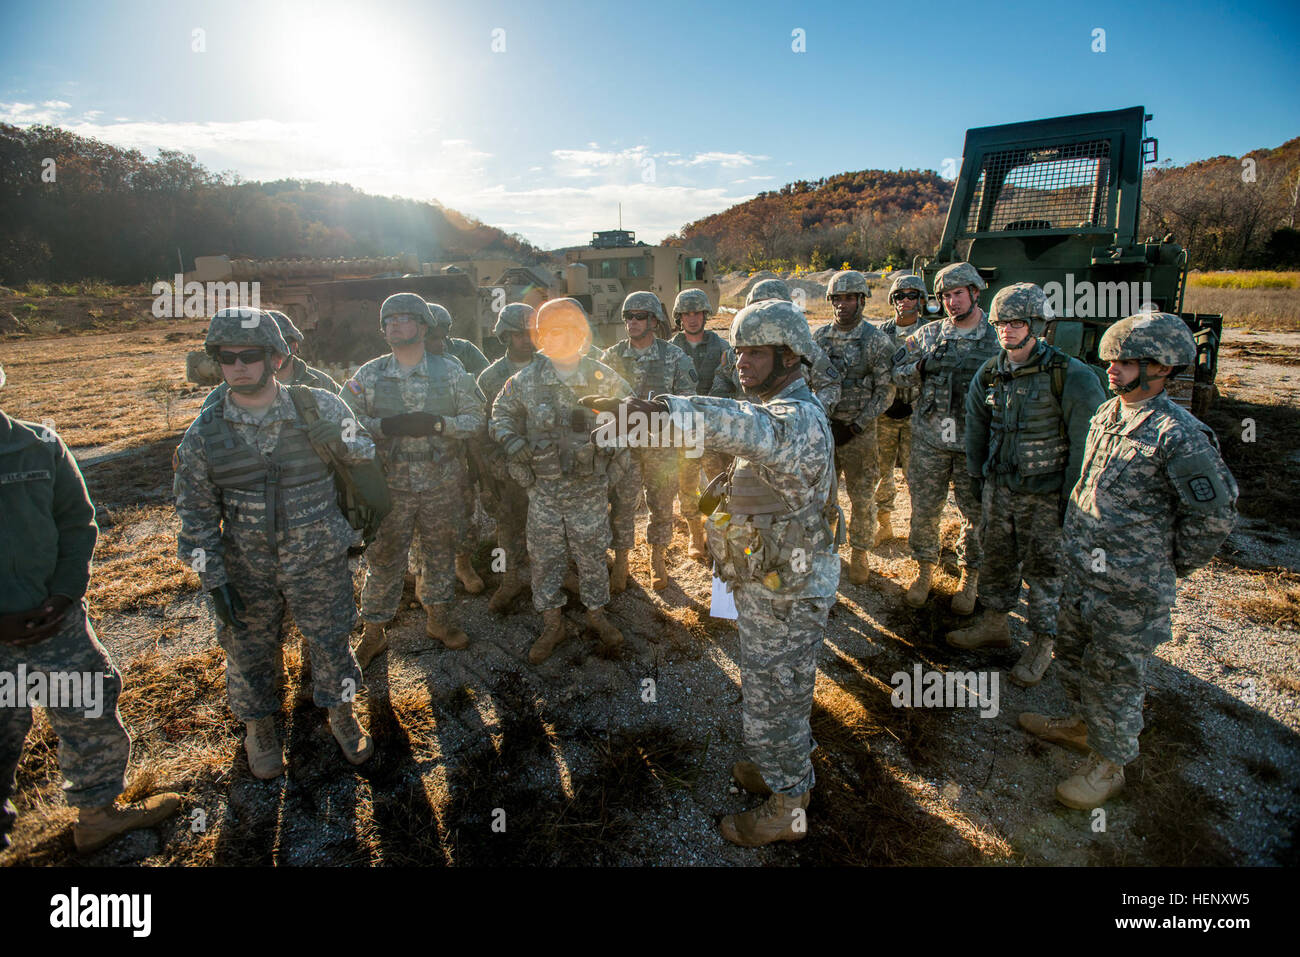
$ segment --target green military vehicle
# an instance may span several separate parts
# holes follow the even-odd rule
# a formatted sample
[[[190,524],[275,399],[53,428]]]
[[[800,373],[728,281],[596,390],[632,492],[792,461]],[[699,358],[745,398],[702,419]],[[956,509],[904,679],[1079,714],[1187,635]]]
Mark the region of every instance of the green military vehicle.
[[[1195,414],[1204,415],[1213,399],[1222,316],[1182,312],[1188,254],[1172,237],[1137,239],[1144,164],[1157,161],[1157,140],[1145,136],[1145,123],[1152,118],[1142,106],[1124,109],[971,129],[967,131],[961,166],[939,248],[935,255],[918,257],[914,267],[932,289],[936,272],[953,261],[969,261],[990,286],[981,299],[986,310],[997,290],[1014,282],[1031,282],[1043,287],[1057,317],[1047,325],[1046,338],[1058,348],[1097,366],[1097,347],[1106,328],[1118,319],[1145,310],[1180,314],[1198,343],[1197,363],[1169,386],[1171,395]]]

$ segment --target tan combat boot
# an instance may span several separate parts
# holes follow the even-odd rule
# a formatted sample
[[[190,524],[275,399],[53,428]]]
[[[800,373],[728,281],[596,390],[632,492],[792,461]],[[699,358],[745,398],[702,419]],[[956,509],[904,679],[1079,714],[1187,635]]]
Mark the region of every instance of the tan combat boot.
[[[489,611],[498,614],[504,614],[514,600],[523,591],[523,581],[517,570],[513,566],[507,569],[498,588],[489,601]]]
[[[878,511],[878,522],[873,545],[877,547],[893,539],[894,535],[892,524],[892,512],[883,509]]]
[[[1095,753],[1090,753],[1088,760],[1075,769],[1074,774],[1057,785],[1055,791],[1057,799],[1066,806],[1078,810],[1089,810],[1099,807],[1109,799],[1122,791],[1125,783],[1124,768]]]
[[[919,562],[916,577],[909,586],[905,596],[906,604],[914,608],[919,608],[924,605],[930,593],[932,579],[936,564],[925,562]]]
[[[854,547],[851,551],[851,561],[849,573],[849,581],[854,584],[866,584],[870,578],[870,564],[868,551]]]
[[[962,567],[959,590],[954,596],[951,603],[951,608],[954,613],[961,615],[968,615],[973,612],[977,597],[977,588],[979,576],[979,570],[967,567]]]
[[[468,553],[455,555],[455,575],[469,594],[478,594],[484,590],[484,584],[481,578],[473,567]]]
[[[388,646],[384,623],[374,622],[366,622],[364,626],[363,637],[354,652],[359,668],[363,671],[375,657],[386,650]]]
[[[1010,674],[1010,680],[1021,687],[1032,687],[1041,681],[1050,665],[1053,657],[1054,643],[1054,636],[1035,632],[1028,647],[1022,654]]]
[[[614,554],[614,560],[610,573],[610,588],[611,594],[619,594],[626,590],[628,577],[628,561],[629,557],[627,549],[615,549]]]
[[[275,726],[275,715],[271,714],[262,718],[246,721],[246,735],[244,744],[250,768],[254,776],[263,780],[274,779],[283,773],[284,765],[280,740]]]
[[[668,584],[668,575],[665,562],[666,545],[651,545],[651,552],[652,588],[656,590],[665,590]]]
[[[807,833],[807,816],[805,812],[809,802],[809,791],[798,795],[772,794],[759,806],[749,811],[738,814],[725,816],[720,823],[720,830],[725,839],[734,844],[749,847],[761,846],[778,841],[795,841],[803,839]]]
[[[709,557],[703,517],[688,518],[687,523],[690,530],[691,540],[688,554],[691,559],[705,561]]]
[[[772,791],[763,778],[760,770],[754,762],[746,761],[739,761],[732,765],[731,773],[733,778],[739,786],[749,793],[765,797],[771,795]]]
[[[539,664],[545,661],[566,636],[562,608],[546,609],[543,615],[544,628],[538,639],[531,647],[528,655],[529,661],[534,664]]]
[[[109,843],[116,837],[130,830],[153,826],[175,813],[180,803],[180,795],[168,792],[156,795],[129,805],[119,806],[115,803],[94,809],[83,808],[79,809],[77,822],[74,826],[74,842],[78,852],[87,853],[95,851]]]
[[[436,603],[429,606],[426,610],[426,635],[442,642],[445,647],[450,650],[461,650],[468,647],[469,641],[467,635],[453,624],[448,621],[446,603]]]
[[[362,730],[354,714],[352,701],[329,708],[329,726],[344,755],[352,765],[361,765],[373,754],[373,739]]]
[[[587,610],[587,618],[590,625],[597,633],[603,650],[613,650],[621,646],[624,642],[624,637],[619,629],[610,622],[605,615],[603,607]]]
[[[986,609],[975,625],[947,633],[946,641],[950,646],[967,650],[973,650],[986,647],[997,648],[1006,648],[1011,646],[1008,613]]]
[[[1057,718],[1035,713],[1021,713],[1017,719],[1021,727],[1042,740],[1063,746],[1081,753],[1089,753],[1086,724],[1080,716],[1074,715],[1062,718]]]

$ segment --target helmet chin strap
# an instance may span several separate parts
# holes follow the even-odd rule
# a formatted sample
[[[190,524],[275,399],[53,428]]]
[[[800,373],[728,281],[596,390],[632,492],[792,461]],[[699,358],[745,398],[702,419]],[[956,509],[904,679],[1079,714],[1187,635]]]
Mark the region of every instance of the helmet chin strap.
[[[1113,387],[1117,395],[1125,395],[1139,389],[1145,390],[1148,386],[1148,378],[1147,374],[1149,359],[1139,359],[1139,375],[1137,379],[1124,386]]]
[[[1006,351],[1011,352],[1017,351],[1027,345],[1034,338],[1031,327],[1026,333],[1025,337],[1017,344],[1005,346]]]
[[[768,395],[773,391],[775,384],[790,374],[791,368],[785,367],[783,361],[784,349],[780,347],[773,347],[773,368],[769,374],[753,391],[760,395]]]
[[[254,395],[261,391],[276,371],[272,365],[274,353],[269,353],[263,363],[264,365],[263,373],[255,384],[241,385],[229,385],[230,390],[242,395]]]
[[[969,295],[970,305],[966,311],[957,316],[948,316],[954,323],[963,321],[972,314],[978,303],[978,293],[977,291]],[[940,298],[942,301],[942,293],[939,293]],[[974,287],[965,287],[969,290]]]

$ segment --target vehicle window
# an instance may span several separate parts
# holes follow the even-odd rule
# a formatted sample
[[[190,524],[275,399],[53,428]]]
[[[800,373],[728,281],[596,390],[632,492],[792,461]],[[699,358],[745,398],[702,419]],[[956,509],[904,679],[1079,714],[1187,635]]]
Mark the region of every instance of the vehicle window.
[[[617,260],[601,260],[599,264],[599,274],[600,278],[618,278]]]
[[[626,274],[627,278],[638,278],[643,277],[647,274],[645,258],[630,258],[626,260]]]
[[[1109,227],[1112,190],[1109,139],[1080,143],[990,152],[985,156],[969,203],[965,228],[967,233],[1091,227]]]

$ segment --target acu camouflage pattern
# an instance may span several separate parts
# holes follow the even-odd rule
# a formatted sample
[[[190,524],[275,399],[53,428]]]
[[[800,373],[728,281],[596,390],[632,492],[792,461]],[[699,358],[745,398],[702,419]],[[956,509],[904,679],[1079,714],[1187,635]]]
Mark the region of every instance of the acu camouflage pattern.
[[[827,285],[825,297],[828,301],[833,295],[850,294],[857,294],[868,295],[868,288],[866,278],[861,272],[854,270],[841,270],[834,274]]]
[[[275,321],[286,343],[296,343],[300,345],[305,342],[305,337],[287,314],[277,310],[267,310]]]
[[[210,356],[221,346],[250,346],[266,348],[285,356],[290,355],[290,350],[276,322],[270,314],[263,310],[243,308],[233,308],[219,311],[211,318],[205,340],[205,350]]]
[[[749,306],[761,301],[773,299],[788,301],[792,301],[792,295],[788,284],[783,280],[775,278],[761,280],[753,285],[747,295],[745,305]]]
[[[525,532],[528,508],[528,496],[526,490],[508,473],[504,453],[500,445],[485,434],[482,440],[482,455],[494,490],[490,497],[497,528],[497,543],[505,551],[506,568],[522,568],[526,560],[526,543]],[[490,412],[507,379],[530,364],[531,360],[516,364],[506,356],[502,356],[481,373],[478,379],[479,390],[484,394]]]
[[[637,291],[628,294],[622,305],[621,313],[625,314],[632,311],[644,311],[652,313],[661,323],[666,320],[661,302],[655,294],[647,291]]]
[[[229,582],[248,606],[241,617],[247,627],[238,630],[217,621],[217,638],[227,655],[227,688],[232,711],[243,721],[274,713],[279,707],[280,656],[286,603],[308,646],[313,667],[315,703],[322,708],[341,704],[361,686],[361,675],[347,641],[357,616],[345,553],[355,535],[338,508],[332,481],[314,482],[270,517],[264,498],[259,507],[254,496],[237,496],[215,484],[206,437],[209,416],[222,416],[237,440],[262,457],[270,456],[292,431],[306,433],[286,387],[280,384],[275,401],[260,420],[226,396],[221,405],[205,410],[187,431],[177,450],[174,489],[181,530],[178,536],[178,558],[198,571],[205,592]],[[344,429],[345,460],[358,463],[374,457],[375,445],[365,428]],[[343,425],[355,415],[337,396],[312,389],[320,417]]]
[[[919,276],[910,273],[896,276],[891,282],[888,297],[892,304],[894,295],[899,292],[907,290],[914,290],[920,293],[922,305],[927,297],[927,291],[923,279]]]
[[[1024,282],[1018,282],[1005,287],[996,294],[992,303],[989,318],[990,323],[1004,322],[1019,319],[1027,322],[1047,318],[1051,310],[1044,290],[1035,284]]]
[[[1167,313],[1153,313],[1129,316],[1113,324],[1104,334],[1098,348],[1099,356],[1103,361],[1150,359],[1165,365],[1176,366],[1192,365],[1196,360],[1197,348],[1195,339],[1184,321],[1178,316]]]
[[[609,602],[609,577],[605,551],[610,546],[609,488],[620,479],[619,471],[628,467],[626,451],[596,448],[587,429],[580,442],[570,420],[581,396],[595,394],[623,399],[632,393],[628,385],[611,367],[587,358],[581,359],[573,375],[563,380],[549,358],[539,354],[532,362],[508,379],[493,404],[489,434],[502,447],[518,436],[525,439],[533,455],[531,467],[511,463],[510,473],[520,475],[527,486],[528,503],[526,529],[527,549],[531,565],[534,608],[540,612],[563,606],[562,583],[571,559],[578,568],[581,601],[588,609],[602,607]],[[569,441],[573,449],[557,449],[557,441]]]
[[[434,323],[434,319],[428,304],[419,295],[412,293],[403,292],[393,294],[387,297],[381,305],[379,324],[379,331],[383,333],[386,319],[397,316],[406,315],[412,316],[425,325],[426,329],[432,330]]]
[[[883,414],[876,419],[879,471],[880,475],[875,498],[878,510],[893,511],[896,497],[895,466],[903,471],[905,480],[909,469],[911,444],[911,411],[898,418]],[[923,311],[918,310],[919,318],[908,326],[899,326],[896,318],[888,320],[879,327],[891,342],[891,359],[904,344],[906,337],[926,322]],[[920,393],[916,387],[903,387],[895,383],[895,400],[912,406]],[[916,288],[910,285],[902,285],[906,280],[917,279],[924,297],[924,285],[918,277],[902,276],[894,280],[893,288]]]
[[[685,289],[678,293],[673,306],[673,316],[677,317],[684,313],[697,312],[705,312],[706,318],[712,314],[713,309],[706,293],[700,289]]]
[[[117,707],[123,681],[111,657],[99,641],[86,615],[85,600],[72,603],[54,634],[40,643],[23,647],[0,643],[0,672],[16,675],[19,665],[25,665],[27,674],[63,672],[103,675],[102,698],[97,702],[102,710],[98,717],[86,717],[86,708],[44,708],[48,719],[59,738],[58,762],[63,778],[63,789],[68,805],[79,808],[97,808],[111,803],[124,789],[131,742]],[[10,831],[14,823],[8,800],[17,793],[16,773],[26,736],[32,724],[31,707],[0,707],[0,835]]]
[[[528,332],[534,315],[534,308],[524,303],[511,303],[504,306],[499,313],[492,330],[493,335],[503,344],[508,344],[508,335],[512,332]]]
[[[1028,586],[1026,619],[1031,630],[1037,634],[1055,635],[1062,583],[1059,564],[1061,537],[1059,493],[1038,494],[1011,490],[1006,485],[990,482],[985,485],[980,536],[983,554],[980,566],[979,598],[986,608],[1001,612],[1013,612],[1019,604],[1022,578]]]
[[[1171,637],[1169,611],[1175,601],[1176,577],[1186,576],[1209,562],[1232,529],[1236,514],[1237,484],[1220,457],[1214,433],[1162,392],[1129,410],[1118,396],[1103,403],[1092,420],[1080,478],[1066,511],[1062,555],[1065,572],[1056,654],[1062,665],[1062,684],[1072,705],[1086,720],[1091,748],[1115,763],[1125,765],[1137,757],[1146,668],[1155,646]]]
[[[810,753],[816,745],[809,728],[817,660],[839,579],[840,563],[832,542],[808,557],[806,571],[788,574],[775,590],[753,578],[731,580],[737,606],[743,705],[742,723],[745,746],[769,786],[778,793],[799,794],[811,789],[815,782]],[[755,467],[771,491],[795,513],[816,508],[828,500],[833,483],[832,442],[828,421],[804,382],[799,379],[762,404],[709,397],[664,397],[671,412],[680,416],[697,415],[702,422],[704,448],[736,456]],[[716,512],[708,522],[711,552],[718,546],[719,523],[730,518]],[[781,516],[753,516],[750,521],[764,522]]]
[[[734,372],[735,357],[728,343],[714,331],[704,329],[702,342],[697,345],[689,342],[684,332],[679,332],[670,340],[691,358],[698,378],[697,393],[703,395],[712,394],[719,371],[729,365]],[[679,492],[683,516],[695,516],[700,492],[709,481],[726,467],[726,457],[714,452],[706,451],[703,455],[692,458],[685,455],[684,450],[679,450],[678,457]],[[678,303],[674,308],[675,313],[697,311],[693,308],[678,309],[687,293],[699,293],[707,306],[708,299],[701,290],[684,290],[678,297]]]
[[[333,378],[323,371],[310,366],[304,361],[296,356],[290,356],[291,374],[285,385],[303,385],[324,390],[337,396],[341,388]],[[211,390],[201,404],[201,410],[221,402],[229,391],[229,386],[224,381]]]
[[[934,289],[935,295],[939,296],[946,291],[969,286],[973,286],[980,290],[987,289],[987,284],[979,274],[978,269],[968,262],[959,262],[950,264],[940,269],[936,276]]]

